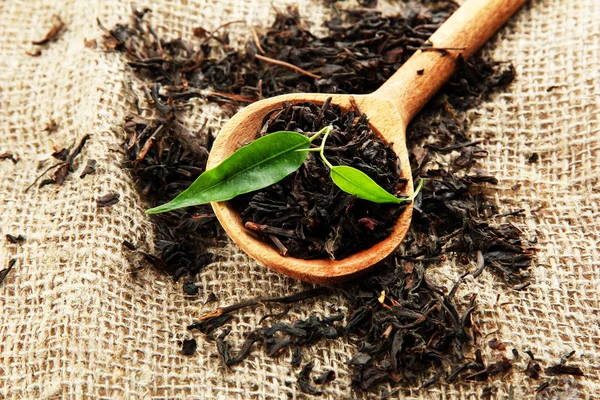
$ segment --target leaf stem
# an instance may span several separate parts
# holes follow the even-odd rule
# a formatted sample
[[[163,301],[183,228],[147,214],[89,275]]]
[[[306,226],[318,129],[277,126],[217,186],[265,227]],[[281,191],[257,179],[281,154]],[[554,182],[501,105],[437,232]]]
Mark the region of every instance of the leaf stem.
[[[322,140],[321,145],[319,149],[320,156],[324,163],[331,169],[333,168],[333,165],[325,158],[324,153],[325,144],[328,137],[332,130],[333,130],[331,126],[327,127],[323,129],[327,129],[325,135]]]
[[[322,134],[327,133],[333,129],[334,128],[330,125],[331,126],[327,126],[322,129],[309,138],[309,140],[311,143],[317,138],[321,136]]]
[[[420,179],[419,183],[414,191],[412,195],[406,198],[399,198],[403,201],[413,201],[419,193],[424,183],[424,179]]]

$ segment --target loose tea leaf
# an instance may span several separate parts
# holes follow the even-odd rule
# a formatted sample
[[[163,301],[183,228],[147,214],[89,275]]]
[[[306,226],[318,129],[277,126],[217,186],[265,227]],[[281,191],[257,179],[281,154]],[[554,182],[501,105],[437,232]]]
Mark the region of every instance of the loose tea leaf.
[[[310,374],[314,366],[314,362],[310,362],[304,366],[298,376],[297,382],[299,387],[302,392],[312,395],[318,396],[324,394],[315,388],[310,382]]]
[[[22,242],[25,241],[25,237],[24,236],[20,234],[16,236],[15,236],[11,234],[6,234],[6,236],[5,236],[7,241],[13,244],[17,244]]]
[[[332,370],[327,370],[322,373],[322,374],[317,376],[313,378],[313,381],[317,384],[325,384],[332,381],[336,379],[336,375],[334,371]]]
[[[110,207],[118,203],[120,199],[120,195],[117,193],[111,193],[104,195],[97,199],[96,200],[97,205],[99,208],[103,208]]]
[[[95,172],[96,171],[96,167],[97,161],[94,159],[89,159],[84,169],[80,175],[80,178],[84,178],[86,176]]]
[[[545,374],[549,376],[562,375],[584,376],[583,372],[580,367],[566,365],[569,358],[575,354],[574,350],[569,353],[563,356],[558,364],[552,366],[545,369]]]
[[[543,391],[549,386],[549,382],[546,381],[541,384],[535,389],[536,393],[539,393]]]
[[[12,164],[17,164],[18,160],[19,159],[15,158],[14,154],[13,154],[9,152],[5,152],[5,153],[0,154],[0,161],[3,160],[10,160],[14,163]]]
[[[239,195],[266,187],[279,181],[299,168],[306,159],[311,142],[309,138],[296,132],[281,131],[261,138],[239,149],[215,168],[205,172],[187,189],[169,203],[147,210],[146,213],[153,214],[174,210],[180,208],[209,203],[229,200]]]
[[[185,355],[193,355],[195,352],[197,347],[197,343],[195,339],[191,338],[193,339],[185,339],[182,344],[182,354]]]
[[[65,25],[61,18],[59,16],[55,15],[56,22],[47,33],[43,39],[36,41],[32,41],[32,44],[37,45],[42,45],[47,43],[56,39],[57,35],[58,35]]]
[[[565,375],[584,376],[584,374],[580,367],[575,366],[561,365],[559,364],[545,369],[545,374],[550,376],[561,375]]]
[[[55,170],[53,179],[46,179],[40,183],[40,187],[51,184],[62,185],[70,172],[73,172],[73,165],[76,157],[80,154],[91,135],[86,133],[82,138],[77,146],[71,152],[71,148],[64,148],[58,151],[53,152],[51,156],[61,161],[60,163],[53,165],[47,169],[35,179],[33,183],[25,189],[25,193],[41,178],[48,172],[53,169]]]
[[[185,282],[183,286],[183,290],[186,294],[191,295],[197,295],[199,291],[199,286],[192,282]]]
[[[124,166],[130,171],[138,185],[139,194],[149,205],[156,206],[168,202],[192,184],[205,169],[208,152],[206,146],[210,146],[211,131],[202,126],[198,132],[192,132],[185,128],[178,118],[166,119],[160,118],[152,120],[133,115],[126,117],[125,128],[129,139],[122,145],[127,157]],[[159,263],[149,262],[168,274],[174,279],[178,279],[188,274],[193,276],[212,260],[212,256],[206,250],[207,242],[217,234],[216,219],[210,205],[196,207],[192,213],[185,210],[177,210],[151,217],[155,232],[155,243],[148,243],[154,247],[154,256]],[[146,244],[135,243],[139,246]]]
[[[0,270],[0,286],[4,280],[11,270],[16,263],[16,259],[11,259],[8,264],[7,268]]]
[[[496,350],[502,351],[506,349],[506,345],[501,341],[496,338],[494,338],[488,342],[488,345],[491,349]]]

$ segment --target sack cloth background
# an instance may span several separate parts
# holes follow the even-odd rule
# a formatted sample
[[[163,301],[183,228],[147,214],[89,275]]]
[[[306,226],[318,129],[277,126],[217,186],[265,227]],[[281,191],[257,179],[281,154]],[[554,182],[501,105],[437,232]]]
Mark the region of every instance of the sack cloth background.
[[[131,176],[120,165],[123,159],[118,150],[125,136],[121,128],[125,116],[134,110],[129,86],[136,85],[122,55],[85,48],[84,39],[99,39],[96,16],[108,27],[129,20],[129,3],[117,1],[0,1],[0,152],[12,151],[20,162],[0,161],[0,233],[23,234],[28,240],[19,246],[0,240],[0,269],[15,257],[17,263],[0,288],[0,398],[167,398],[246,399],[301,398],[289,350],[274,360],[257,349],[242,363],[228,370],[217,356],[215,345],[198,337],[198,352],[190,357],[180,356],[180,340],[191,336],[185,327],[201,314],[213,310],[217,303],[202,304],[213,291],[222,305],[260,295],[283,295],[311,287],[258,266],[225,238],[210,248],[216,259],[197,279],[202,289],[198,299],[185,299],[180,285],[147,267],[134,277],[130,270],[143,264],[121,247],[124,238],[136,243],[152,243],[152,230]],[[529,348],[545,368],[573,349],[577,351],[570,361],[582,367],[587,377],[544,378],[552,383],[539,397],[600,399],[600,253],[597,246],[600,240],[600,0],[539,0],[528,3],[484,48],[498,60],[513,60],[519,76],[509,88],[470,113],[472,138],[482,138],[489,154],[484,167],[501,181],[492,191],[502,212],[525,208],[525,216],[513,220],[540,249],[532,268],[533,284],[524,292],[510,291],[487,271],[475,281],[470,276],[457,298],[465,303],[468,292],[479,293],[475,315],[484,338],[478,340],[486,361],[500,360],[502,353],[491,351],[484,343],[495,336],[507,344],[506,357],[514,346],[522,355],[512,372],[483,383],[440,384],[425,390],[407,386],[396,398],[478,398],[484,386],[495,385],[498,398],[534,398],[539,381],[523,377]],[[169,38],[193,40],[191,30],[198,25],[210,30],[227,21],[240,19],[269,26],[275,13],[270,2],[257,0],[160,0],[140,5],[153,8],[152,23]],[[356,349],[348,340],[322,342],[302,350],[304,364],[314,358],[317,371],[335,369],[338,379],[323,387],[325,398],[339,399],[361,397],[350,390],[350,371],[345,363]],[[88,133],[92,136],[63,186],[49,186],[23,191],[49,163],[53,149],[69,146]],[[277,9],[297,3],[303,18],[317,34],[332,11],[319,0],[275,1]],[[348,306],[336,296],[311,301],[292,308],[289,318],[330,315]],[[205,120],[217,132],[226,119],[218,107],[197,101],[185,124],[197,131]],[[245,333],[256,326],[269,307],[237,313],[229,337],[238,347]],[[43,47],[40,58],[25,55],[53,24],[52,14],[59,14],[67,25],[59,40]],[[427,271],[434,281],[449,284],[465,270],[449,264]],[[111,208],[98,209],[94,199],[110,192],[120,193],[121,201]],[[238,24],[230,26],[233,42],[243,43],[249,38],[247,27]],[[83,179],[78,177],[88,158],[98,159],[98,172]],[[55,134],[43,130],[52,119],[59,125]],[[534,151],[540,155],[538,163],[526,162]]]

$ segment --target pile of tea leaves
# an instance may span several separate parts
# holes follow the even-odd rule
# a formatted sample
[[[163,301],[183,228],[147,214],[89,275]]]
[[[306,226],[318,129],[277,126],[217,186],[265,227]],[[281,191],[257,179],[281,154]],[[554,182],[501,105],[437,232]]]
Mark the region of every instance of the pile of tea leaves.
[[[147,95],[152,98],[159,112],[168,113],[172,111],[171,104],[198,97],[221,103],[243,104],[285,93],[306,92],[362,94],[371,92],[379,87],[418,49],[431,46],[427,39],[458,7],[453,1],[426,1],[427,6],[414,2],[405,5],[401,13],[387,17],[380,12],[366,9],[338,11],[338,16],[326,23],[328,34],[317,38],[303,25],[298,10],[290,7],[285,13],[277,13],[273,25],[255,39],[247,42],[244,50],[230,47],[228,33],[210,32],[200,26],[193,31],[201,43],[195,46],[180,39],[166,40],[159,37],[146,18],[149,9],[133,10],[133,24],[119,24],[109,30],[100,24],[105,33],[104,47],[125,53],[133,70],[148,83],[156,85],[154,90],[147,89]],[[469,88],[481,92],[483,87]],[[485,64],[490,70],[495,67],[491,64]],[[476,70],[468,75],[477,75]]]
[[[126,155],[126,160],[123,165],[130,170],[137,180],[140,193],[152,204],[163,204],[172,199],[174,193],[178,193],[187,188],[205,169],[212,137],[209,131],[204,134],[204,141],[199,140],[193,133],[188,131],[175,115],[150,119],[137,115],[131,115],[125,121],[124,128],[130,138],[123,145]],[[206,205],[190,209],[175,210],[167,214],[160,214],[152,217],[158,239],[154,245],[157,256],[140,250],[146,261],[177,280],[185,276],[194,276],[213,259],[207,251],[209,240],[217,237],[216,218],[210,206]],[[193,286],[193,282],[187,281],[184,285],[184,291],[194,295],[197,289],[185,289]],[[134,243],[123,243],[129,250],[136,250]]]
[[[416,199],[412,226],[402,249],[380,264],[377,270],[360,281],[337,287],[296,294],[284,298],[260,299],[220,308],[189,326],[214,341],[225,365],[234,365],[259,348],[274,357],[287,348],[293,349],[292,366],[301,365],[300,348],[324,340],[350,338],[359,345],[357,352],[347,358],[354,371],[353,383],[359,390],[368,390],[382,382],[397,384],[432,377],[423,387],[444,378],[450,382],[460,378],[478,380],[507,371],[512,365],[508,359],[486,364],[476,350],[471,357],[464,353],[464,347],[473,346],[475,295],[468,304],[456,304],[455,289],[437,287],[425,277],[426,268],[445,259],[464,265],[465,271],[477,275],[487,269],[498,274],[504,283],[524,289],[533,252],[520,231],[509,223],[495,223],[499,214],[487,192],[497,179],[480,172],[487,151],[467,135],[468,121],[464,112],[511,82],[515,75],[511,63],[498,63],[479,55],[466,62],[459,58],[459,69],[453,78],[409,126],[407,133],[413,179],[426,178],[421,194]],[[325,37],[315,37],[303,25],[296,9],[277,14],[273,27],[248,42],[245,50],[230,48],[227,33],[210,33],[199,27],[195,31],[202,41],[198,47],[180,40],[162,40],[146,20],[148,10],[133,10],[133,24],[105,29],[104,47],[124,53],[147,95],[147,101],[157,109],[156,118],[133,116],[126,120],[128,165],[150,207],[168,202],[203,172],[211,142],[209,131],[189,133],[182,122],[188,100],[196,96],[232,108],[272,95],[293,92],[367,93],[378,87],[418,49],[427,45],[427,39],[457,7],[453,1],[407,2],[397,16],[385,16],[378,11],[362,9],[341,11],[326,25],[329,31]],[[203,246],[217,234],[215,217],[207,206],[152,217],[158,232],[154,255],[144,253],[148,261],[177,278],[187,274],[194,275],[208,260]],[[237,350],[227,341],[228,327],[235,312],[267,302],[288,304],[334,292],[347,298],[349,312],[289,322],[263,323],[248,333],[243,346]],[[304,392],[319,394],[310,381],[311,363],[304,366],[297,382]],[[316,129],[318,124],[296,126],[305,131]],[[474,261],[479,269],[468,271]],[[390,189],[398,182],[387,181]],[[198,146],[190,137],[201,140]],[[276,123],[267,129],[279,129]]]
[[[266,188],[239,197],[235,202],[247,227],[261,233],[266,240],[272,241],[282,254],[305,259],[320,258],[341,259],[349,255],[370,247],[389,236],[398,217],[404,209],[406,203],[396,204],[381,204],[359,199],[339,189],[329,177],[329,169],[316,153],[310,153],[302,167],[281,181]],[[354,105],[349,111],[344,111],[326,101],[322,106],[314,103],[285,104],[266,115],[258,136],[282,130],[289,130],[308,134],[319,131],[326,126],[332,126],[333,130],[325,145],[325,156],[332,164],[350,166],[365,173],[388,192],[394,194],[403,192],[407,179],[401,178],[398,158],[390,146],[371,129],[367,117]]]

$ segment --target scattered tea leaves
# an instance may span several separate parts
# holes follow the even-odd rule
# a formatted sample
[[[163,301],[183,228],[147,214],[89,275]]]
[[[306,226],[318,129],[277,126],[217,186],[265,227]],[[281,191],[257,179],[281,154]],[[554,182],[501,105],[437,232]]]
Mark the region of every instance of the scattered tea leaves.
[[[99,208],[103,208],[110,207],[118,203],[120,199],[120,195],[117,193],[111,193],[104,195],[97,199],[96,200],[97,205]]]
[[[488,346],[492,349],[495,350],[502,351],[506,349],[506,345],[501,341],[496,338],[494,338],[488,342]]]
[[[302,361],[302,355],[301,351],[299,347],[295,347],[292,353],[291,364],[294,367],[299,367]]]
[[[319,384],[325,384],[330,382],[336,379],[336,375],[334,371],[332,370],[325,370],[323,373],[313,378],[314,383]]]
[[[84,178],[86,176],[95,172],[96,171],[96,167],[97,161],[94,159],[89,159],[81,174],[80,173],[80,178]]]
[[[310,374],[314,366],[314,362],[309,362],[303,367],[298,376],[297,382],[299,387],[301,391],[308,394],[317,396],[322,395],[322,392],[316,389],[310,382]]]
[[[496,390],[496,388],[492,386],[488,386],[484,388],[483,387],[480,397],[480,399],[491,399],[494,394],[495,394]]]
[[[536,393],[539,393],[543,391],[549,386],[549,382],[546,381],[541,384],[535,389]]]
[[[529,158],[528,158],[527,162],[531,164],[532,163],[537,163],[537,162],[539,159],[539,154],[534,152],[534,154],[533,152]]]
[[[6,277],[12,269],[13,267],[16,263],[16,259],[11,259],[8,264],[7,268],[0,270],[0,284],[1,286],[3,282]]]
[[[122,244],[128,249],[132,251],[134,251],[136,250],[136,246],[134,244],[127,240],[123,240]]]
[[[40,187],[52,184],[62,185],[70,172],[73,172],[73,164],[76,158],[81,152],[91,135],[85,134],[72,152],[70,148],[64,148],[53,153],[51,156],[62,162],[51,166],[38,176],[30,186],[25,189],[25,193],[41,178],[48,172],[53,169],[55,170],[53,179],[47,179],[41,182]]]
[[[183,286],[183,290],[186,294],[191,295],[197,295],[199,291],[199,285],[198,287],[195,283],[191,282],[187,281],[189,282],[185,282]]]
[[[132,115],[126,118],[125,129],[128,134],[128,140],[122,145],[127,157],[124,166],[129,169],[137,183],[140,194],[152,207],[169,202],[183,190],[191,185],[205,169],[208,152],[206,146],[210,145],[211,132],[203,127],[197,132],[190,132],[177,118],[148,120],[139,116]],[[155,255],[150,263],[177,280],[187,274],[194,276],[213,259],[206,250],[206,242],[217,235],[216,219],[210,205],[194,207],[194,211],[178,210],[152,217],[156,239],[154,246]]]
[[[459,58],[459,69],[452,81],[409,126],[407,134],[414,179],[427,178],[422,193],[415,200],[414,223],[405,243],[407,252],[383,263],[377,273],[341,289],[350,306],[343,325],[331,316],[260,327],[249,333],[241,349],[234,354],[223,330],[217,340],[218,351],[227,366],[240,361],[254,348],[264,345],[267,355],[276,355],[289,346],[294,348],[294,359],[299,361],[299,348],[321,340],[331,340],[351,333],[361,343],[352,365],[354,387],[370,389],[380,382],[398,383],[420,377],[431,368],[452,368],[448,381],[471,375],[473,379],[485,379],[510,367],[510,360],[485,365],[479,351],[473,361],[465,362],[461,346],[473,343],[469,331],[474,299],[459,312],[452,293],[434,285],[425,278],[425,265],[456,256],[463,261],[472,260],[480,253],[482,270],[494,271],[509,283],[524,279],[533,253],[521,240],[523,234],[507,223],[498,225],[485,217],[494,206],[486,194],[485,186],[497,181],[478,172],[468,174],[488,153],[466,133],[467,120],[463,111],[483,100],[493,90],[506,86],[515,76],[511,63],[495,63],[477,56],[466,62]],[[137,75],[151,85],[161,82],[161,91],[148,96],[163,115],[151,120],[133,115],[125,124],[129,139],[124,145],[128,163],[145,199],[154,206],[170,201],[203,172],[211,142],[211,131],[187,132],[179,115],[188,99],[199,96],[235,111],[238,103],[289,92],[369,93],[380,86],[412,53],[426,45],[427,38],[458,7],[451,1],[425,5],[410,1],[396,17],[369,10],[346,10],[327,23],[328,34],[322,38],[311,35],[303,26],[296,11],[279,12],[267,35],[253,35],[244,51],[228,48],[226,35],[210,34],[211,47],[204,42],[197,48],[180,40],[160,39],[144,19],[147,10],[135,11],[132,26],[120,25],[105,31],[105,47],[125,53]],[[267,235],[275,234],[290,251],[295,251],[283,234],[300,238],[305,243],[298,253],[320,252],[318,256],[343,253],[339,246],[340,229],[320,239],[310,231],[313,222],[321,225],[362,208],[361,202],[340,191],[333,198],[336,210],[326,209],[332,198],[329,191],[320,192],[318,186],[331,191],[336,186],[320,183],[329,173],[312,153],[306,157],[311,168],[299,170],[315,182],[308,187],[292,174],[270,189],[247,200],[254,205],[245,217],[261,227]],[[284,130],[311,133],[330,123],[338,128],[324,152],[337,165],[349,165],[366,173],[389,193],[401,193],[403,183],[393,157],[382,143],[362,133],[364,125],[359,109],[346,115],[325,105],[320,108],[289,104],[267,116],[262,134]],[[206,239],[213,237],[215,220],[207,205],[190,210],[178,210],[152,217],[162,244],[157,244],[153,263],[176,276],[199,269],[195,255],[204,253]],[[354,221],[367,233],[357,234],[360,243],[386,230],[385,221],[396,220],[383,203]],[[218,311],[189,327],[209,334],[224,327],[234,316]],[[318,74],[323,79],[318,80],[287,67],[255,58],[257,53]],[[342,161],[354,161],[358,152],[362,163],[377,161],[384,176],[373,176],[370,169]],[[438,155],[450,156],[454,150],[461,154],[442,167],[434,162]],[[255,300],[224,310],[230,312],[257,305]],[[355,229],[347,218],[338,225],[342,230]],[[377,299],[383,291],[386,297],[385,308]]]
[[[28,51],[25,51],[25,54],[32,57],[37,57],[41,56],[42,52],[39,48],[32,52]]]
[[[561,358],[559,364],[549,367],[544,370],[544,373],[549,376],[563,375],[584,376],[584,372],[582,371],[580,367],[566,365],[568,360],[571,356],[575,354],[575,351],[571,351],[571,352]]]
[[[16,244],[24,242],[26,239],[23,235],[19,234],[20,235],[15,236],[11,234],[6,234],[6,239],[9,243]]]
[[[59,16],[55,15],[56,22],[52,27],[47,33],[43,39],[36,41],[32,41],[32,44],[37,45],[43,45],[51,41],[57,40],[56,39],[58,35],[64,27],[65,25],[61,18]]]
[[[196,340],[192,338],[193,339],[187,339],[183,340],[182,347],[182,351],[181,351],[183,355],[191,355],[195,354],[197,348],[197,344]]]
[[[5,160],[10,160],[14,163],[12,164],[17,164],[18,160],[19,159],[15,158],[14,154],[9,152],[5,152],[5,153],[0,154],[0,161]]]

